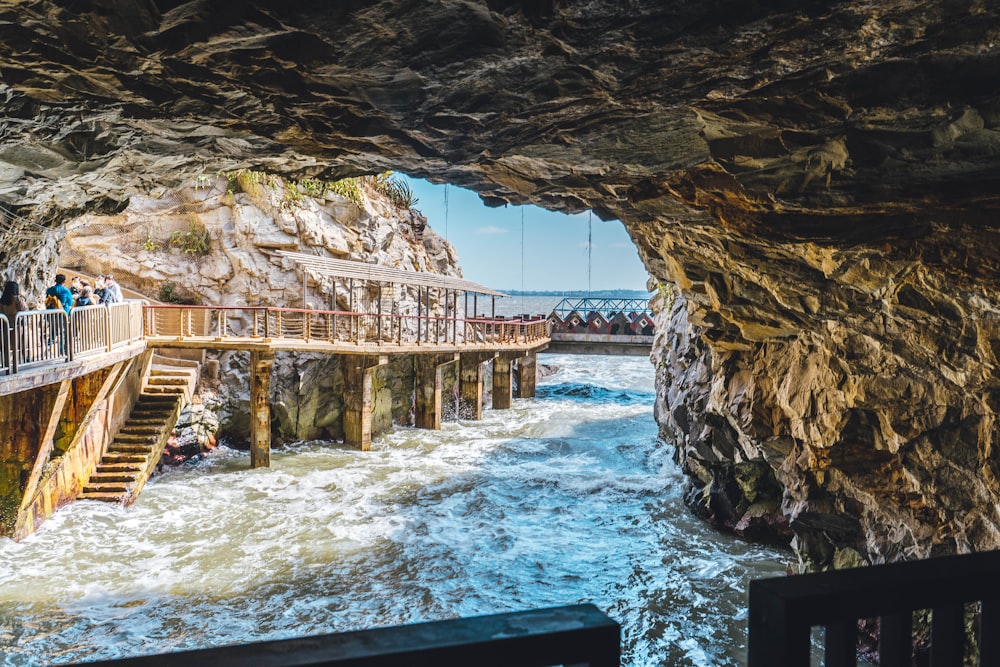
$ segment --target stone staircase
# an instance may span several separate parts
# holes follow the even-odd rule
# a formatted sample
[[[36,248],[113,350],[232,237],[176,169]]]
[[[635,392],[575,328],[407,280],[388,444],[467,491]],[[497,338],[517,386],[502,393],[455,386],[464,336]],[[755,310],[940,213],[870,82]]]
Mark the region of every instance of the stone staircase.
[[[189,402],[197,384],[199,365],[193,362],[155,357],[144,380],[142,391],[125,423],[118,432],[80,494],[80,499],[90,499],[129,505],[137,498],[142,488],[155,469],[181,411]]]

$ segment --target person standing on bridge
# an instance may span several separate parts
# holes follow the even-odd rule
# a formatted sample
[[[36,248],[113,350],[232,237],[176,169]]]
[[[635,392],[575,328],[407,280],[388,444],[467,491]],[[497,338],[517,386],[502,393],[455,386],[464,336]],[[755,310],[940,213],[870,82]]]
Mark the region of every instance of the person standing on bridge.
[[[108,305],[116,303],[121,303],[123,300],[123,296],[120,287],[112,275],[107,275],[105,278],[105,296],[103,302]]]
[[[60,273],[55,276],[55,284],[47,289],[45,293],[47,308],[52,301],[47,297],[54,296],[59,302],[59,306],[69,315],[74,302],[74,298],[72,292],[65,286],[66,276]]]
[[[68,320],[74,301],[73,293],[65,286],[66,278],[64,274],[60,273],[55,276],[55,284],[47,289],[45,293],[45,309],[63,309],[67,316],[67,320],[61,323],[46,316],[46,324],[49,328],[48,344],[57,343],[59,356],[66,353],[66,344]]]
[[[7,281],[4,286],[2,296],[0,296],[0,313],[6,316],[10,324],[13,325],[17,313],[28,310],[26,299],[20,294],[19,285],[16,281]]]

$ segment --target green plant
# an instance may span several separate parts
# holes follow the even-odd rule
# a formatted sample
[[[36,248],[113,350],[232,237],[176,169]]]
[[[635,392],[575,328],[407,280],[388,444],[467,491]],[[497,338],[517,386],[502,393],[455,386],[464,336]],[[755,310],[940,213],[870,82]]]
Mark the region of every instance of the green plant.
[[[399,179],[390,171],[386,171],[368,178],[368,182],[373,189],[388,198],[397,208],[406,209],[412,209],[418,201],[414,194],[412,189],[406,181]]]
[[[175,304],[190,305],[201,305],[202,301],[202,295],[195,293],[189,297],[181,295],[182,290],[172,281],[166,281],[160,287],[157,294],[157,299],[162,302]]]
[[[160,287],[157,294],[157,299],[162,302],[169,303],[177,303],[176,286],[172,281],[165,281]]]
[[[387,195],[394,205],[402,209],[412,209],[418,202],[418,200],[409,184],[405,181],[395,179],[390,182],[389,191]]]
[[[243,192],[250,194],[255,194],[258,190],[260,186],[265,185],[269,187],[275,187],[276,181],[275,177],[264,172],[248,169],[239,169],[234,171],[224,172],[224,175],[227,179],[227,193],[231,195],[236,193]]]
[[[327,188],[327,184],[317,179],[305,178],[298,183],[298,187],[301,192],[307,196],[315,198],[321,197]]]
[[[176,230],[171,234],[170,245],[173,247],[182,249],[185,254],[194,255],[203,255],[208,253],[210,249],[210,239],[208,231],[203,227],[192,221],[187,231]]]
[[[359,206],[363,206],[364,198],[361,179],[357,177],[349,177],[328,184],[328,190],[333,192],[352,201]]]
[[[143,244],[143,248],[147,251],[151,252],[160,249],[161,245],[150,235],[149,235]]]
[[[286,202],[296,202],[301,201],[304,197],[304,195],[298,184],[294,183],[288,183],[284,192],[284,198]]]

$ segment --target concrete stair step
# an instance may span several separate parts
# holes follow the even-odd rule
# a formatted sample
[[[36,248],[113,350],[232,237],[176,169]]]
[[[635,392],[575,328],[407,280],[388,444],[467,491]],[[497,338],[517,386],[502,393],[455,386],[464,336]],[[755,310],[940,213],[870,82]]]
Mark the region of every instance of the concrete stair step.
[[[171,398],[165,396],[160,393],[142,393],[137,400],[135,407],[140,407],[164,404],[171,402]]]
[[[84,489],[84,491],[80,494],[80,498],[84,499],[88,499],[106,502],[119,502],[122,498],[123,493],[97,491]]]
[[[148,378],[147,383],[149,385],[153,385],[157,386],[162,385],[181,385],[186,386],[189,381],[188,377],[172,375],[161,375],[159,376],[155,375]]]
[[[106,472],[99,470],[92,474],[88,482],[88,486],[95,485],[120,483],[127,484],[135,481],[136,475],[119,472]]]
[[[123,426],[119,432],[128,435],[159,435],[163,428],[163,422],[157,422],[150,419],[144,419],[138,422],[130,420]]]
[[[119,434],[112,443],[112,448],[114,444],[118,444],[131,446],[135,445],[137,446],[150,447],[157,443],[159,439],[159,433],[151,434]]]
[[[84,493],[90,492],[105,493],[115,493],[120,495],[128,492],[128,486],[126,482],[89,483],[84,486]]]
[[[96,466],[95,474],[111,474],[134,475],[138,473],[142,470],[142,465],[147,458],[142,456],[141,460],[117,462],[105,459]]]
[[[160,418],[151,415],[139,418],[131,417],[126,423],[125,428],[133,427],[140,428],[147,428],[154,427],[160,430],[163,426],[163,420],[165,416]]]
[[[153,386],[147,386],[144,391],[149,395],[153,394],[168,395],[174,395],[183,394],[185,386],[165,385],[163,386],[155,385]]]
[[[108,451],[115,453],[144,454],[148,455],[153,451],[153,444],[129,443],[123,443],[116,441],[109,446]]]
[[[99,466],[107,465],[111,466],[128,464],[141,467],[145,465],[150,456],[133,453],[129,453],[107,452]]]

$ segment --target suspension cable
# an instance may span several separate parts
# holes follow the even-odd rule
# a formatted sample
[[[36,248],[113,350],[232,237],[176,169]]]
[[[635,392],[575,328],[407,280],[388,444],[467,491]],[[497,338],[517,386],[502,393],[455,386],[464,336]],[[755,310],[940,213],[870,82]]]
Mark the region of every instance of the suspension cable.
[[[592,211],[589,211],[588,218],[588,267],[587,271],[588,285],[588,299],[591,295],[591,286],[592,264]]]

